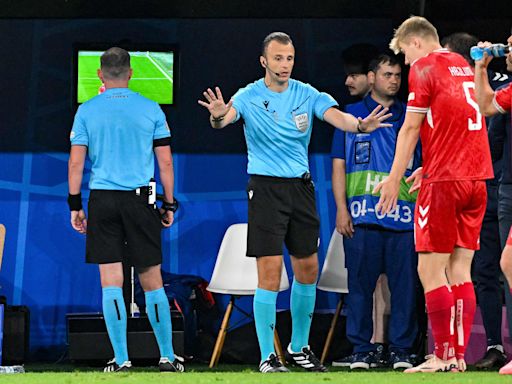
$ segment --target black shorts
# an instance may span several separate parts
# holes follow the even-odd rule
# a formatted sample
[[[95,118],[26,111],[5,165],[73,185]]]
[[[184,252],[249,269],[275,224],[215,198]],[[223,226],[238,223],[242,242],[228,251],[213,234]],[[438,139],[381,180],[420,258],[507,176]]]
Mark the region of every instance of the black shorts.
[[[124,262],[136,267],[147,267],[161,264],[162,260],[161,245],[161,220],[159,212],[147,203],[147,195],[138,195],[133,191],[92,190],[90,194],[88,205],[88,222],[86,244],[86,259],[88,263],[102,264],[120,262]]]
[[[257,257],[262,256],[283,255],[283,241],[290,254],[298,258],[305,257],[317,252],[319,233],[319,220],[316,209],[314,184],[309,181],[304,181],[299,178],[286,178],[252,175],[247,185],[248,201],[248,225],[247,256]]]

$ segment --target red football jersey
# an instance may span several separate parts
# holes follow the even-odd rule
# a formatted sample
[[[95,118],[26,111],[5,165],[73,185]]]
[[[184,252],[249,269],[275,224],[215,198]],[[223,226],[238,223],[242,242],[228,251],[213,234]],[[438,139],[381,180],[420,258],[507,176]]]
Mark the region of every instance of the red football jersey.
[[[407,107],[408,112],[426,113],[420,132],[423,162],[423,183],[454,180],[479,180],[493,178],[492,164],[485,121],[479,110],[474,93],[474,72],[462,56],[444,49],[439,49],[416,61],[411,66],[409,77],[409,95]]]
[[[497,91],[494,98],[493,103],[496,108],[499,112],[504,114],[511,110],[512,104],[512,83],[509,83],[508,86]]]

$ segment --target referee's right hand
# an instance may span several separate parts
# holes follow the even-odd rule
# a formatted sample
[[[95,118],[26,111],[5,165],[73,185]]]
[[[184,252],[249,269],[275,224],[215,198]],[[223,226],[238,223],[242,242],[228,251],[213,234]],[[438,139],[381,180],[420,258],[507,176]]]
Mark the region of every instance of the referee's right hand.
[[[169,210],[166,211],[162,209],[160,209],[161,214],[162,218],[161,222],[164,227],[166,228],[170,227],[173,223],[174,219],[174,212],[173,212]]]
[[[215,94],[210,87],[207,91],[203,92],[203,95],[207,101],[198,100],[199,104],[204,107],[207,108],[213,118],[221,118],[225,116],[229,111],[233,104],[232,98],[227,104],[225,103],[221,92],[219,87],[215,87]]]
[[[85,234],[87,229],[87,221],[85,213],[83,209],[79,210],[81,211],[71,211],[71,224],[73,228],[74,229],[80,233]]]

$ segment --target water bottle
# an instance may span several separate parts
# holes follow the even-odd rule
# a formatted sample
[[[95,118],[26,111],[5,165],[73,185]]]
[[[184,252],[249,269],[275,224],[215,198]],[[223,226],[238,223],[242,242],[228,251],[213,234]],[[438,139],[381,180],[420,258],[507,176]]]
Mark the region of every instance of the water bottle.
[[[19,365],[15,365],[13,366],[0,366],[0,374],[10,374],[21,373],[25,373],[25,370],[23,366]]]
[[[507,55],[510,51],[510,46],[503,44],[493,44],[493,45],[483,48],[476,46],[471,47],[470,51],[470,55],[473,60],[477,61],[483,59],[483,53],[486,52],[489,56],[496,57],[503,57]]]

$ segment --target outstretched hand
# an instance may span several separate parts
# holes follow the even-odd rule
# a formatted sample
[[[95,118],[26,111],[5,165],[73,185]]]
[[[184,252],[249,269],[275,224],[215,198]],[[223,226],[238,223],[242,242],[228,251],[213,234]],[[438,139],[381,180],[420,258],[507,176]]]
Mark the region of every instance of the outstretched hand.
[[[372,132],[378,128],[385,127],[392,127],[393,125],[389,123],[383,123],[383,121],[391,117],[393,113],[386,113],[389,111],[388,107],[384,108],[379,104],[367,117],[363,119],[360,116],[358,119],[360,126],[360,130],[366,133]]]
[[[207,108],[213,118],[220,118],[226,115],[232,106],[233,102],[232,98],[226,105],[219,87],[215,87],[215,94],[209,87],[203,94],[207,102],[200,100],[197,101],[203,107]]]

